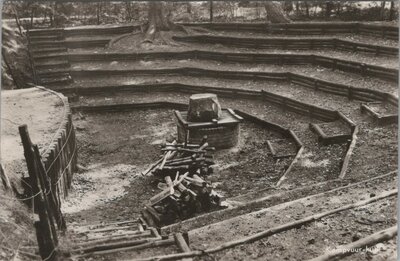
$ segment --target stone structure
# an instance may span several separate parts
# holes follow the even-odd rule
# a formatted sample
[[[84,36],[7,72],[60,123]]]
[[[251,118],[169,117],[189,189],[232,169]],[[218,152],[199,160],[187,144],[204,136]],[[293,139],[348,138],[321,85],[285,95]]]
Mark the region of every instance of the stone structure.
[[[188,112],[175,111],[175,115],[177,120],[178,138],[178,142],[185,142],[186,140],[190,143],[200,143],[204,136],[207,136],[207,141],[209,145],[218,149],[227,148],[234,146],[237,144],[239,136],[239,124],[242,118],[234,113],[234,111],[230,109],[222,109],[215,94],[195,94],[190,97]]]

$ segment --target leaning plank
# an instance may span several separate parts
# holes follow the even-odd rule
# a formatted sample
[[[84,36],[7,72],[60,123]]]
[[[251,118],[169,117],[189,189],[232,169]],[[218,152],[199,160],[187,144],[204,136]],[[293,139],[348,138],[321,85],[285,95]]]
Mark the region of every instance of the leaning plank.
[[[350,160],[350,158],[352,154],[356,144],[358,131],[358,126],[356,126],[353,131],[352,138],[350,145],[348,149],[342,165],[342,167],[339,176],[340,179],[344,179],[344,178],[346,174],[347,170]]]
[[[351,209],[359,207],[390,197],[396,196],[399,190],[395,189],[380,194],[378,196],[354,203],[342,206],[342,207],[320,213],[313,215],[291,222],[283,224],[279,226],[268,229],[252,235],[235,240],[227,242],[216,247],[200,251],[194,251],[182,253],[158,256],[140,259],[135,259],[138,260],[144,261],[157,260],[157,261],[164,260],[175,260],[184,258],[191,257],[199,256],[219,252],[226,249],[235,247],[241,245],[254,242],[263,238],[271,236],[279,233],[306,225],[328,216]]]
[[[118,253],[128,251],[132,251],[144,249],[152,247],[168,246],[174,244],[175,242],[174,238],[170,238],[163,240],[153,241],[139,245],[129,247],[119,248],[101,251],[97,251],[77,256],[74,256],[74,258],[81,258],[94,255],[104,255]]]
[[[363,249],[367,247],[370,247],[378,243],[382,242],[387,241],[393,238],[397,235],[397,225],[387,229],[377,232],[371,235],[351,243],[337,247],[338,251],[330,251],[330,252],[312,259],[309,261],[322,261],[339,260],[345,257],[355,253],[357,251],[341,251],[344,250]]]

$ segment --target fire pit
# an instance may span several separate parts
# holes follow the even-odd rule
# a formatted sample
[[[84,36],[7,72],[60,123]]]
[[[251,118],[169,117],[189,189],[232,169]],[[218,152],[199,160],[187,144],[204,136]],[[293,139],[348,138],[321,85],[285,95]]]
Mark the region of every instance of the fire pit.
[[[190,97],[189,108],[187,112],[174,111],[177,120],[178,140],[179,142],[200,143],[204,136],[207,136],[207,140],[210,146],[220,149],[233,147],[237,144],[239,135],[239,124],[242,120],[241,116],[236,115],[232,109],[222,109],[215,94],[195,94]]]

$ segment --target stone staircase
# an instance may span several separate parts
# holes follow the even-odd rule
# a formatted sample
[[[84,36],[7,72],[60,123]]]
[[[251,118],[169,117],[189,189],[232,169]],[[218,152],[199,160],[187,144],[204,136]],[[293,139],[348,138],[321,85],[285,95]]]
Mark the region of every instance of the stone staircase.
[[[29,44],[29,48],[33,62],[34,69],[36,73],[36,82],[47,87],[51,87],[63,85],[67,85],[73,82],[73,80],[69,72],[70,66],[68,59],[61,55],[67,53],[67,48],[65,45],[65,37],[63,29],[49,29],[45,30],[32,30],[28,32]]]

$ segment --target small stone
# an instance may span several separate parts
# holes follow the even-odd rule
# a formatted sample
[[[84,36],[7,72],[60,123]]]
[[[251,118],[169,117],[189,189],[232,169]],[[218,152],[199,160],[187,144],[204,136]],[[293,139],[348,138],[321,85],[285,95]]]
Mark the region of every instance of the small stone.
[[[352,240],[353,242],[358,240],[362,238],[362,235],[359,233],[357,233],[353,235]]]
[[[314,244],[315,243],[315,239],[313,238],[311,239],[310,239],[307,241],[309,245],[310,244]]]
[[[371,193],[370,196],[371,198],[376,196],[376,194],[375,193]]]

